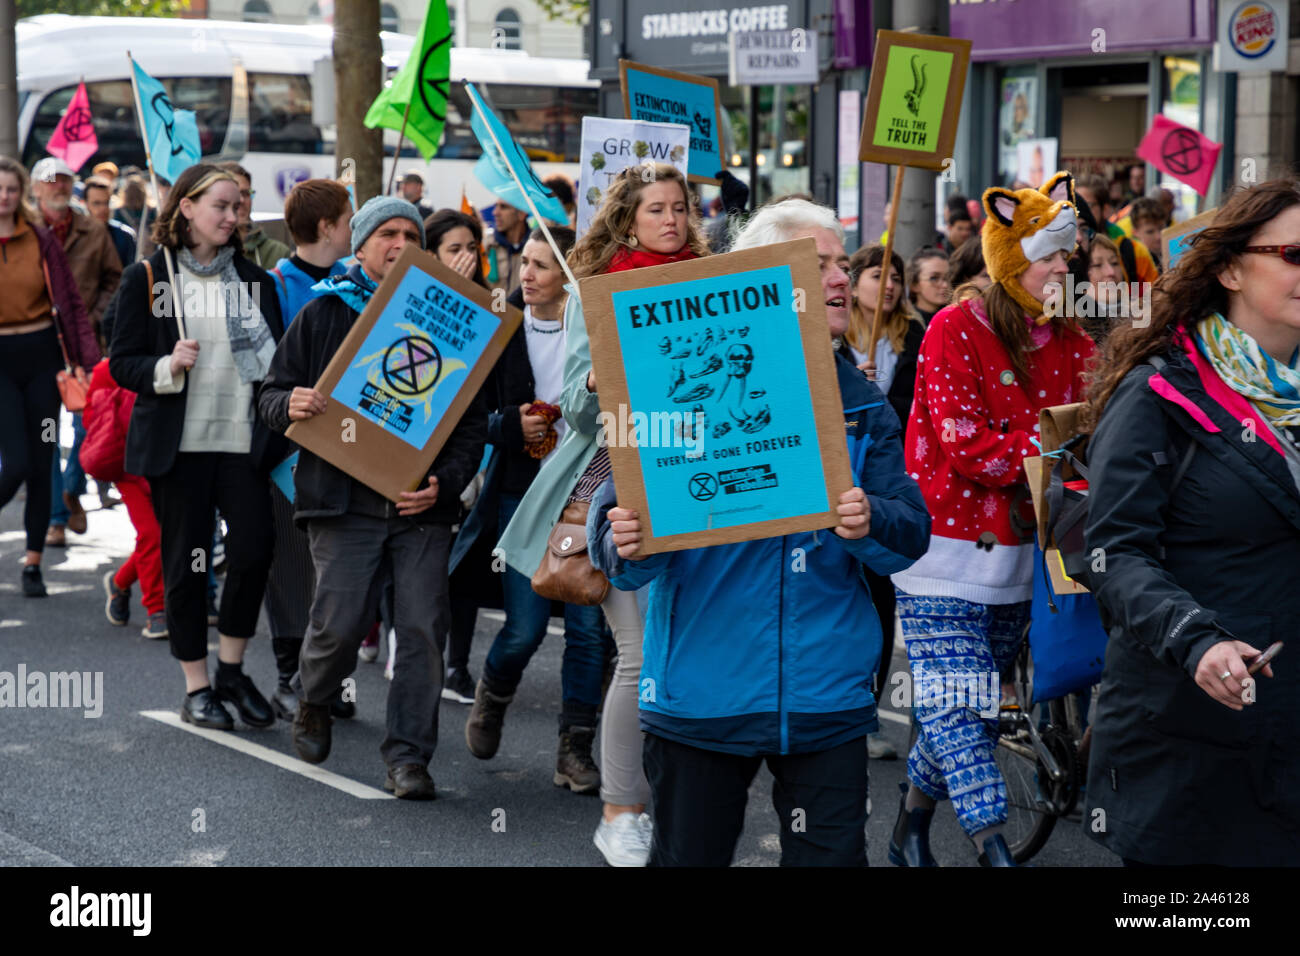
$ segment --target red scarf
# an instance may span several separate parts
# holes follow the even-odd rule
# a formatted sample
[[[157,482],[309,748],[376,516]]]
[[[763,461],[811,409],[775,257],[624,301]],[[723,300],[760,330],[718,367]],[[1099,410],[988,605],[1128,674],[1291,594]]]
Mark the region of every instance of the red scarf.
[[[699,257],[688,245],[684,245],[679,251],[673,254],[662,254],[639,248],[621,247],[614,256],[606,270],[607,274],[649,266],[662,265],[689,260]]]

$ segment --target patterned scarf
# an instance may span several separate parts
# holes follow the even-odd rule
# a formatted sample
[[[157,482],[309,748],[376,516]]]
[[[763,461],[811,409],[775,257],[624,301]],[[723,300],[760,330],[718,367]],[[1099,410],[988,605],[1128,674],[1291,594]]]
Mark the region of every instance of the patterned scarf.
[[[1286,427],[1300,425],[1300,351],[1293,355],[1288,365],[1279,363],[1264,351],[1252,337],[1216,312],[1198,323],[1195,336],[1196,345],[1225,384],[1257,406],[1273,425]]]
[[[363,312],[378,287],[376,283],[367,276],[359,263],[354,263],[345,273],[330,276],[311,286],[311,291],[319,295],[335,295],[356,312]]]
[[[249,384],[264,379],[275,351],[276,344],[270,329],[258,305],[257,298],[248,293],[233,264],[234,246],[221,247],[214,259],[206,265],[200,264],[189,248],[181,248],[178,257],[179,265],[194,275],[202,277],[219,276],[219,284],[224,298],[226,327],[235,366],[242,383]]]

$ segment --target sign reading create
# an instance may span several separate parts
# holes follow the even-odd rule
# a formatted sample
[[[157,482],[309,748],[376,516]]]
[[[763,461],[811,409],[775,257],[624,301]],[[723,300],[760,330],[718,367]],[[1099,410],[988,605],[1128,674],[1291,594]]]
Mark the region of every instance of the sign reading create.
[[[724,168],[722,129],[723,120],[718,80],[659,68],[620,59],[619,66],[625,118],[658,123],[684,124],[690,127],[688,179],[693,182],[719,183],[713,174]]]
[[[963,93],[971,46],[970,40],[878,30],[858,158],[864,161],[887,163],[940,170],[951,155]]]
[[[391,269],[314,387],[328,399],[325,413],[292,424],[286,433],[288,437],[396,503],[402,491],[415,490],[523,317],[517,309],[491,310],[491,294],[446,267],[434,256],[409,246]]]
[[[688,162],[691,127],[680,124],[657,123],[588,116],[583,118],[581,155],[582,161],[578,193],[577,235],[581,236],[590,226],[608,185],[616,175],[629,166],[658,162],[674,165],[685,176],[688,172]]]
[[[1286,71],[1288,58],[1289,4],[1273,0],[1249,0],[1242,2],[1223,0],[1219,5],[1218,27],[1214,52],[1214,69],[1223,72],[1253,72]]]
[[[620,503],[641,513],[643,531],[641,553],[648,554],[756,539],[837,525],[837,496],[852,487],[840,397],[813,241],[802,239],[749,250],[581,280],[580,284],[604,426]]]
[[[731,86],[746,85],[817,84],[819,77],[817,36],[803,29],[731,33],[730,39],[729,80]]]

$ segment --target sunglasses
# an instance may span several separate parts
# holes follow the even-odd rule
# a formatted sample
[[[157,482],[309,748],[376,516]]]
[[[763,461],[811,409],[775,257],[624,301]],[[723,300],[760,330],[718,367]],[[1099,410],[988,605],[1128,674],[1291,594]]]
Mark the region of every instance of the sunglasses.
[[[1293,265],[1300,265],[1300,244],[1290,244],[1286,245],[1277,245],[1255,246],[1246,247],[1243,251],[1248,253],[1271,254],[1277,254],[1286,262]]]

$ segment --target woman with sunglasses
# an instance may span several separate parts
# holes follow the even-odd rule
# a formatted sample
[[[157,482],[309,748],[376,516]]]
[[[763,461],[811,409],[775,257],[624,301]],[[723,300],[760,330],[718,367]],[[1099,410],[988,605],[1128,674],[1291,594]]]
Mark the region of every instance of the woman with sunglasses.
[[[1091,482],[1086,547],[1093,558],[1088,580],[1110,635],[1093,729],[1087,789],[1092,814],[1104,813],[1105,827],[1089,827],[1092,836],[1131,865],[1294,865],[1300,858],[1300,659],[1300,645],[1252,675],[1252,664],[1275,641],[1292,639],[1300,609],[1295,577],[1300,555],[1300,179],[1287,177],[1236,192],[1157,286],[1149,324],[1123,324],[1112,330],[1089,392],[1084,427],[1094,428],[1087,452]]]
[[[127,269],[104,322],[113,328],[109,370],[117,383],[138,394],[127,435],[125,471],[148,477],[160,526],[167,624],[172,655],[181,662],[187,694],[181,709],[181,719],[201,727],[231,731],[234,722],[221,701],[233,703],[245,724],[263,728],[275,722],[270,705],[241,669],[245,648],[256,628],[274,546],[268,469],[285,457],[284,439],[269,432],[254,413],[254,401],[284,328],[272,277],[244,257],[237,227],[241,191],[235,175],[206,163],[185,169],[175,182],[152,230],[159,251]],[[227,568],[218,621],[219,645],[216,681],[210,682],[207,670],[207,569],[212,541],[212,517],[218,507],[227,523]],[[176,272],[173,286],[165,250]]]

